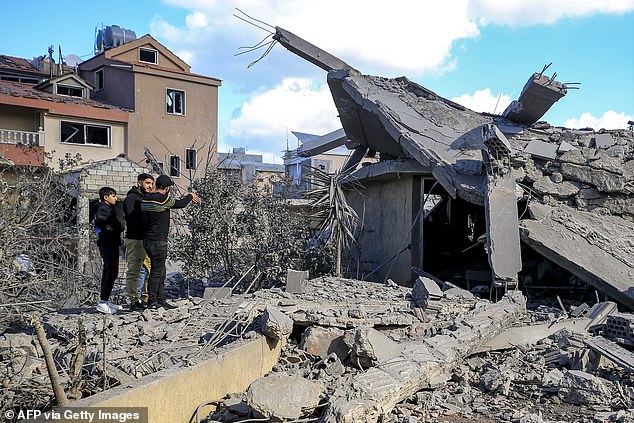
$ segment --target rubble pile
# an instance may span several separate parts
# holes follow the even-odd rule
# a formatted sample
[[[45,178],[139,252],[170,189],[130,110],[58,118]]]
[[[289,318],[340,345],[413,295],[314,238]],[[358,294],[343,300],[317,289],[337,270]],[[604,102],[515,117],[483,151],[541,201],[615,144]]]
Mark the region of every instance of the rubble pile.
[[[253,295],[269,309],[276,307],[295,320],[295,329],[272,373],[252,385],[247,392],[231,394],[206,420],[227,422],[267,417],[274,421],[284,421],[275,406],[263,407],[261,401],[254,402],[252,391],[263,385],[271,392],[300,392],[292,387],[311,382],[323,386],[317,404],[314,390],[310,395],[310,406],[298,412],[309,401],[308,394],[297,399],[292,419],[321,419],[325,421],[404,422],[431,421],[588,422],[629,421],[634,418],[634,378],[626,363],[615,363],[599,353],[590,341],[615,332],[614,326],[629,327],[630,313],[619,313],[615,303],[584,304],[566,311],[549,307],[522,312],[519,290],[502,300],[504,311],[485,311],[496,304],[477,297],[467,291],[445,284],[440,299],[432,284],[420,278],[414,289],[335,278],[310,280],[303,293],[291,294],[277,290],[261,291]],[[378,299],[382,295],[385,309],[393,307],[398,311],[400,301],[408,301],[413,322],[388,325],[370,323],[381,313]],[[327,296],[332,308],[310,309],[310,322],[298,308],[307,298],[320,303],[319,295]],[[477,315],[486,316],[501,327],[488,333]],[[356,309],[368,310],[374,304],[363,325]],[[605,340],[616,355],[624,356],[618,344]],[[337,311],[342,304],[349,304],[353,317]],[[435,353],[424,362],[421,346]],[[416,373],[417,363],[426,363],[423,372]],[[294,396],[284,395],[284,408]],[[509,313],[514,303],[519,306],[517,313]],[[420,301],[433,305],[427,309]]]
[[[566,205],[582,211],[620,216],[632,221],[634,217],[634,133],[628,130],[602,130],[596,133],[593,129],[575,130],[554,127],[542,122],[525,129],[518,128],[517,134],[507,135],[512,145],[522,153],[520,160],[525,162],[515,170],[515,179],[525,187],[540,203],[553,206]]]
[[[251,336],[246,333],[254,317],[248,308],[240,307],[237,295],[232,301],[194,299],[174,301],[178,308],[171,310],[146,310],[141,313],[124,311],[113,315],[100,314],[92,309],[68,309],[50,313],[41,316],[63,386],[69,386],[81,382],[74,398],[85,397],[169,367],[191,366],[212,356],[229,341],[240,342],[241,336]],[[3,376],[3,391],[0,409],[19,407],[28,408],[45,408],[51,405],[53,393],[41,349],[31,327],[23,324],[15,324],[0,335],[0,372]],[[82,372],[73,379],[72,372],[80,347],[82,351],[80,359]],[[79,335],[81,331],[86,335],[84,341]]]

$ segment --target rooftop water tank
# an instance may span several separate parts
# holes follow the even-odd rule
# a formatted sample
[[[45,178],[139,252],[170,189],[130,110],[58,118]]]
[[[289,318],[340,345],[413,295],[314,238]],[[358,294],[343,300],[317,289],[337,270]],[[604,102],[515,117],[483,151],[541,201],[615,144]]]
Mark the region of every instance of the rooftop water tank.
[[[110,25],[98,31],[96,43],[97,50],[102,51],[111,48],[120,46],[136,39],[136,35],[134,31],[115,25]]]

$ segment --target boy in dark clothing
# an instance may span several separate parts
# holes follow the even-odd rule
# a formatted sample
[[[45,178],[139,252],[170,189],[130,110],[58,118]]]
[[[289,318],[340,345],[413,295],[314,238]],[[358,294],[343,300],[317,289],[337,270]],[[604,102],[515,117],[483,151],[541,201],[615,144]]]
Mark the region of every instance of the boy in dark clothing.
[[[151,265],[148,286],[148,308],[155,309],[162,307],[166,309],[176,308],[167,302],[164,286],[166,274],[165,263],[167,256],[167,250],[170,221],[170,209],[184,208],[192,201],[199,203],[201,198],[192,193],[177,200],[169,193],[174,183],[171,178],[166,175],[161,175],[156,180],[156,188],[154,192],[148,193],[141,203],[141,208],[143,212],[144,228],[144,247],[150,259]]]
[[[140,173],[137,178],[137,185],[132,187],[128,192],[124,202],[124,208],[126,224],[127,228],[124,241],[126,248],[127,267],[126,282],[127,290],[130,301],[130,310],[135,311],[139,311],[143,310],[143,303],[147,303],[148,299],[147,288],[147,284],[143,282],[142,289],[141,298],[139,298],[140,275],[142,266],[147,256],[143,246],[143,217],[141,209],[141,202],[148,193],[153,191],[154,183],[154,177],[146,173]]]
[[[124,228],[124,222],[121,207],[117,207],[117,199],[116,192],[113,188],[107,187],[102,187],[99,191],[100,202],[95,211],[94,224],[98,237],[97,243],[103,262],[103,268],[101,281],[100,300],[96,309],[100,312],[109,314],[117,312],[120,308],[108,301],[115,281],[118,275],[119,253],[119,247],[121,243],[121,233]]]

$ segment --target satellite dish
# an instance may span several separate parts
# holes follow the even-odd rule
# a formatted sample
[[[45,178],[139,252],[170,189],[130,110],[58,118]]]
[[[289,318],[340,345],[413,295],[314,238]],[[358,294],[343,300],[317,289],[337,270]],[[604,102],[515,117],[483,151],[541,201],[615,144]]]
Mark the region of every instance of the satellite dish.
[[[77,65],[82,62],[82,58],[77,55],[73,54],[69,54],[69,55],[65,57],[65,61],[66,65],[73,67]]]

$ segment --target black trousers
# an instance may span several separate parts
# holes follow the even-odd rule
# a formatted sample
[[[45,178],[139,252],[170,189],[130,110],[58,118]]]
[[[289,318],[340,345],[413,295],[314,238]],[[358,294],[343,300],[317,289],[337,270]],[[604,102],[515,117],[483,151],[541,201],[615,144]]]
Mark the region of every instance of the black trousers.
[[[97,244],[103,261],[103,266],[100,291],[100,299],[104,301],[108,301],[119,272],[119,243],[110,242],[101,240],[98,240]]]
[[[151,267],[148,282],[148,304],[160,303],[165,301],[166,297],[164,284],[166,276],[166,269],[165,264],[167,256],[167,249],[168,245],[167,241],[143,240],[144,248],[151,262]]]

